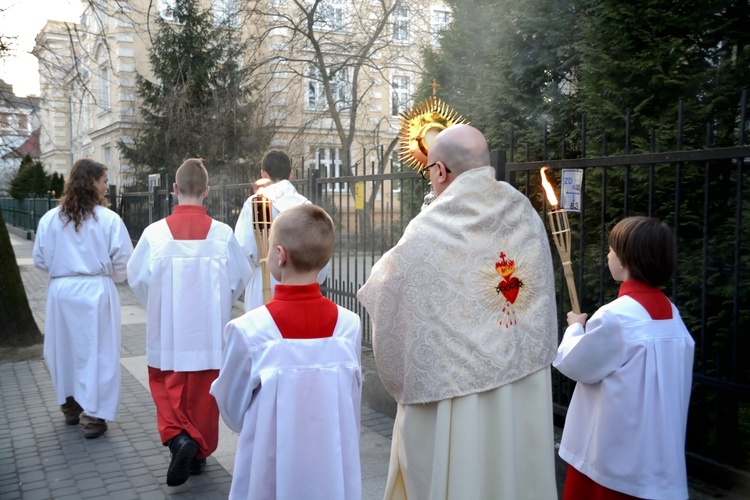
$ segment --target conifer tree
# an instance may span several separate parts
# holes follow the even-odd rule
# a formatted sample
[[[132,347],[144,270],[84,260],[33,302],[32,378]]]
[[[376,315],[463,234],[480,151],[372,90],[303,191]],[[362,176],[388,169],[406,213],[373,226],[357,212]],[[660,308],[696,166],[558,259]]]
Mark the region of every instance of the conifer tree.
[[[135,166],[138,174],[163,172],[172,175],[187,157],[203,157],[209,170],[234,167],[258,156],[270,139],[270,129],[261,126],[258,111],[252,100],[252,87],[249,82],[251,68],[243,64],[244,44],[238,30],[229,24],[216,24],[210,10],[202,10],[199,0],[176,0],[173,21],[157,18],[158,29],[149,56],[154,79],[137,76],[138,94],[141,100],[140,110],[141,128],[133,143],[121,142],[120,147],[123,153]],[[136,175],[142,181],[143,175]]]
[[[11,196],[16,199],[24,199],[30,195],[40,197],[44,197],[50,188],[50,177],[45,173],[43,165],[39,162],[34,162],[32,158],[27,153],[22,160],[18,171],[11,181],[9,191]]]

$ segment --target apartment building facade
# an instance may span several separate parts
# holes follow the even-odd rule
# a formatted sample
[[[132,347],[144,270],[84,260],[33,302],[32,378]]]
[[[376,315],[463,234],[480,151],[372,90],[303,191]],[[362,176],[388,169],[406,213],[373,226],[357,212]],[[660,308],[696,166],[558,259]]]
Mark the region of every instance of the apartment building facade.
[[[439,0],[408,2],[401,0],[310,0],[303,4],[289,0],[213,0],[209,6],[216,22],[237,32],[237,37],[246,37],[250,48],[245,55],[245,64],[253,66],[253,80],[263,121],[276,131],[270,145],[290,152],[297,168],[322,166],[324,176],[368,173],[386,168],[391,162],[382,157],[398,137],[398,114],[412,104],[412,94],[421,77],[420,49],[434,42],[450,21],[450,9]],[[90,157],[109,165],[111,183],[125,187],[133,182],[133,168],[119,152],[118,141],[130,142],[137,132],[139,104],[136,89],[136,74],[154,80],[148,57],[157,17],[173,23],[176,0],[83,0],[80,23],[48,22],[37,38],[34,52],[40,61],[42,162],[52,171],[67,172],[76,157]],[[307,29],[299,29],[308,18]],[[240,161],[257,162],[256,157]]]

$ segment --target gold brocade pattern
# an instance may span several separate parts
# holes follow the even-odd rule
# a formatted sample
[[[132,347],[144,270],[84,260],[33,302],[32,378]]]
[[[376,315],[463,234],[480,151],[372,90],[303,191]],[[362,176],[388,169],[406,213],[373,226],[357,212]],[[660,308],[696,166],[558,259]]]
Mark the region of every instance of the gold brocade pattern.
[[[373,345],[378,372],[387,390],[402,404],[426,403],[491,390],[519,379],[549,365],[554,358],[557,345],[557,330],[552,263],[548,240],[542,221],[525,196],[506,183],[495,181],[491,166],[464,172],[427,208],[410,223],[399,243],[376,264],[368,281],[357,294],[374,322]],[[497,289],[506,277],[499,274],[501,255],[513,256],[513,270],[507,277],[515,277],[523,284],[508,297]]]

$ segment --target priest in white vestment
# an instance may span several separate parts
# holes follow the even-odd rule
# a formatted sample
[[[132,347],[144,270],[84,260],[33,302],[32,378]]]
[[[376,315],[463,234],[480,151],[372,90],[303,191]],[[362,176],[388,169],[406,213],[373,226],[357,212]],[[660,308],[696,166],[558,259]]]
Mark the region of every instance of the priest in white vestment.
[[[524,195],[506,183],[495,181],[486,140],[478,130],[467,125],[453,125],[440,133],[429,148],[427,169],[437,198],[410,222],[398,244],[382,257],[357,295],[372,318],[375,361],[381,380],[398,403],[385,499],[556,499],[550,365],[556,354],[557,328],[552,264],[548,240],[541,218]]]
[[[78,159],[72,169],[59,205],[45,214],[38,225],[33,250],[34,265],[49,274],[45,322],[44,355],[61,409],[68,425],[84,424],[83,434],[87,438],[96,438],[107,430],[106,420],[116,421],[119,406],[120,388],[120,339],[121,329],[119,296],[115,284],[125,280],[127,263],[133,248],[127,229],[118,215],[107,208],[107,170],[104,165],[89,159]]]
[[[260,260],[263,256],[259,254],[253,230],[254,220],[254,213],[253,200],[260,194],[269,199],[272,205],[272,219],[276,218],[278,214],[292,207],[311,203],[307,198],[298,193],[290,181],[293,175],[291,159],[285,152],[278,150],[270,150],[263,158],[261,164],[261,177],[270,181],[256,193],[249,197],[244,204],[235,227],[235,235],[247,258],[252,268],[252,273],[245,289],[244,298],[245,313],[264,304],[263,291],[263,280],[261,272]],[[318,273],[317,281],[321,284],[325,282],[328,272],[329,264]],[[270,275],[271,297],[278,281]]]

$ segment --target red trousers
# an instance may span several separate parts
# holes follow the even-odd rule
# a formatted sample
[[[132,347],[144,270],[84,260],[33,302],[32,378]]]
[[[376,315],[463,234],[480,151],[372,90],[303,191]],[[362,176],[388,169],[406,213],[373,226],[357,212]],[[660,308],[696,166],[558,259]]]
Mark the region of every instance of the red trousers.
[[[590,500],[638,500],[638,498],[605,487],[595,482],[588,477],[569,465],[567,470],[563,496],[563,500],[579,500],[583,499]]]
[[[157,425],[163,445],[185,430],[197,443],[199,448],[195,458],[200,459],[205,458],[215,451],[218,445],[219,423],[219,411],[214,397],[209,393],[210,385],[218,376],[220,370],[210,370],[194,372],[184,372],[164,371],[148,366],[150,390],[157,409]]]

